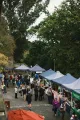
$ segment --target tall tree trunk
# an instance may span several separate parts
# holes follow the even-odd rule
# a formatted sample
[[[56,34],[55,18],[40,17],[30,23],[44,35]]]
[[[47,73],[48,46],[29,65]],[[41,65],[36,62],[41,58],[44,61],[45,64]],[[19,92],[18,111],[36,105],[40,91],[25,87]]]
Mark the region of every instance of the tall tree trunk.
[[[2,5],[3,0],[0,0],[0,20],[1,22],[1,17]]]

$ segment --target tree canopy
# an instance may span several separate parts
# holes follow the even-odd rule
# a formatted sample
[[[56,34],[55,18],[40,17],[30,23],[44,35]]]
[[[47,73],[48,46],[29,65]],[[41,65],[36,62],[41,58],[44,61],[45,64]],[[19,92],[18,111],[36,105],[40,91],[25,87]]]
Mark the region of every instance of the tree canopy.
[[[55,60],[56,66],[56,70],[59,70],[64,73],[68,73],[68,72],[74,75],[79,76],[79,71],[78,71],[80,68],[80,62],[78,58],[80,58],[80,12],[79,14],[80,8],[80,1],[78,0],[67,0],[63,2],[59,8],[55,8],[55,9],[54,13],[42,22],[37,26],[34,28],[32,28],[33,32],[33,33],[37,32],[39,38],[47,43],[49,47],[48,48],[48,52],[44,54],[47,54],[45,55],[50,57],[49,58],[49,59],[52,64],[53,62],[53,65],[51,66],[53,69],[54,63],[54,58]],[[46,64],[49,64],[48,60]],[[44,51],[42,52],[44,53]]]
[[[23,59],[23,54],[26,49],[27,49],[28,45],[28,38],[27,40],[28,31],[27,31],[29,28],[35,21],[40,15],[41,14],[44,12],[47,13],[46,8],[49,2],[49,0],[45,0],[45,2],[41,2],[44,0],[3,0],[3,8],[2,8],[4,16],[6,16],[8,23],[8,24],[11,34],[14,38],[16,44],[16,48],[14,54],[14,58],[16,62],[21,62],[22,57]]]
[[[10,33],[14,38],[16,44],[16,48],[14,54],[15,61],[20,62],[22,61],[23,56],[25,56],[24,62],[28,64],[29,65],[33,65],[38,64],[47,69],[50,68],[54,69],[54,60],[55,58],[55,62],[56,70],[60,70],[61,72],[65,74],[69,72],[70,73],[75,76],[79,77],[80,61],[79,62],[80,54],[80,12],[79,14],[80,8],[80,1],[78,0],[66,0],[57,8],[55,8],[55,10],[53,14],[49,16],[42,22],[37,26],[30,29],[31,26],[40,15],[41,14],[44,12],[47,14],[46,8],[49,2],[49,0],[45,0],[45,2],[41,2],[44,0],[11,0],[13,1],[7,0],[1,0],[0,5],[0,15],[2,9],[3,17],[4,15],[8,25],[7,28],[10,32]],[[9,55],[13,53],[14,48],[14,44],[11,39],[10,43],[8,40],[13,38],[7,33],[7,37],[5,37],[6,33],[4,29],[6,28],[5,26],[3,30],[2,28],[3,33],[0,30],[0,34],[3,34],[4,34],[3,38],[0,39],[0,46],[3,47],[2,45],[5,44],[9,45],[9,43],[12,44],[12,50],[11,48],[7,47],[8,51],[4,50],[4,48],[2,48],[0,49],[2,53],[5,53],[5,55]],[[39,41],[31,42],[33,43],[28,43],[28,39],[27,35],[30,33],[31,34],[36,34],[37,32],[37,36],[39,39]],[[29,48],[28,52],[26,52],[27,48]],[[4,42],[4,41],[6,38],[6,42]],[[3,3],[3,8],[2,5],[2,1]],[[9,50],[9,48],[10,49],[10,53]]]
[[[8,28],[6,20],[3,18],[2,19],[0,23],[0,53],[2,53],[8,57],[13,56],[15,47],[15,43],[13,37],[11,36],[9,31]]]
[[[0,67],[3,66],[9,65],[8,64],[8,57],[1,53],[0,54]]]

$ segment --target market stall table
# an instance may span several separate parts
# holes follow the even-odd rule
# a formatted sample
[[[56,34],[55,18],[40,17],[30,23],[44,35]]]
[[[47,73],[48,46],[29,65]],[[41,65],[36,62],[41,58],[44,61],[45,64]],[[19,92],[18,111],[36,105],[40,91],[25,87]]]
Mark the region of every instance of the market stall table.
[[[79,109],[77,109],[73,107],[72,106],[72,110],[80,119],[80,111],[77,110]]]

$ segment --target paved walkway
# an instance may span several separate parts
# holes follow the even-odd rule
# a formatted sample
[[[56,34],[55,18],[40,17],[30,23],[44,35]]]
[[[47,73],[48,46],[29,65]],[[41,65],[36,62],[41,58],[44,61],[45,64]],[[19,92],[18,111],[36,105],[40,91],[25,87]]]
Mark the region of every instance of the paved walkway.
[[[45,120],[61,120],[61,117],[54,117],[54,115],[52,109],[52,105],[50,105],[47,103],[47,99],[46,95],[43,101],[34,101],[34,97],[33,95],[32,106],[32,111],[33,111],[42,115],[45,117]],[[7,93],[2,96],[4,96],[4,100],[10,100],[10,109],[19,109],[20,108],[27,109],[27,102],[23,100],[23,97],[19,95],[21,94],[18,93],[18,99],[15,99],[14,96],[14,88],[8,88]],[[65,120],[69,120],[68,116],[65,116]]]

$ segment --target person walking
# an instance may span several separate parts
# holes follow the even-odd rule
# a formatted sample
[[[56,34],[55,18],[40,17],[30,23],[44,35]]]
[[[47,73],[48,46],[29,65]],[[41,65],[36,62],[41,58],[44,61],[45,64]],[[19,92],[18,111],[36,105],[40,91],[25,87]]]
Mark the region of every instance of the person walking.
[[[5,85],[3,81],[1,84],[1,89],[3,94],[4,93],[6,92],[4,88],[5,88]]]
[[[41,86],[39,89],[39,100],[42,101],[43,93],[43,88]]]
[[[26,101],[26,88],[24,84],[22,87],[22,89],[24,101]]]
[[[32,99],[32,95],[29,89],[28,92],[26,96],[26,100],[28,104],[28,109],[31,110],[32,104],[31,106]]]
[[[6,73],[4,77],[4,83],[7,88],[9,87],[9,80],[8,73]]]
[[[48,89],[47,87],[47,92],[46,92],[48,99],[48,103],[51,104],[52,104],[52,99],[53,101],[52,96],[53,96],[52,89],[50,86]]]
[[[20,85],[19,92],[22,97],[22,85]]]
[[[42,88],[42,99],[44,99],[45,89],[43,85]]]
[[[38,86],[35,86],[34,91],[35,97],[35,101],[37,101],[38,97]]]
[[[35,84],[34,86],[34,81],[32,81],[31,86],[33,96],[34,94],[34,90]]]
[[[60,111],[62,115],[62,120],[64,120],[65,113],[66,109],[66,101],[63,101],[63,102],[60,107]]]
[[[16,85],[15,90],[15,97],[17,100],[17,96],[18,90]]]
[[[55,100],[54,98],[52,105],[53,103],[53,109],[55,117],[56,115],[57,111],[60,106],[58,101],[56,97]]]

